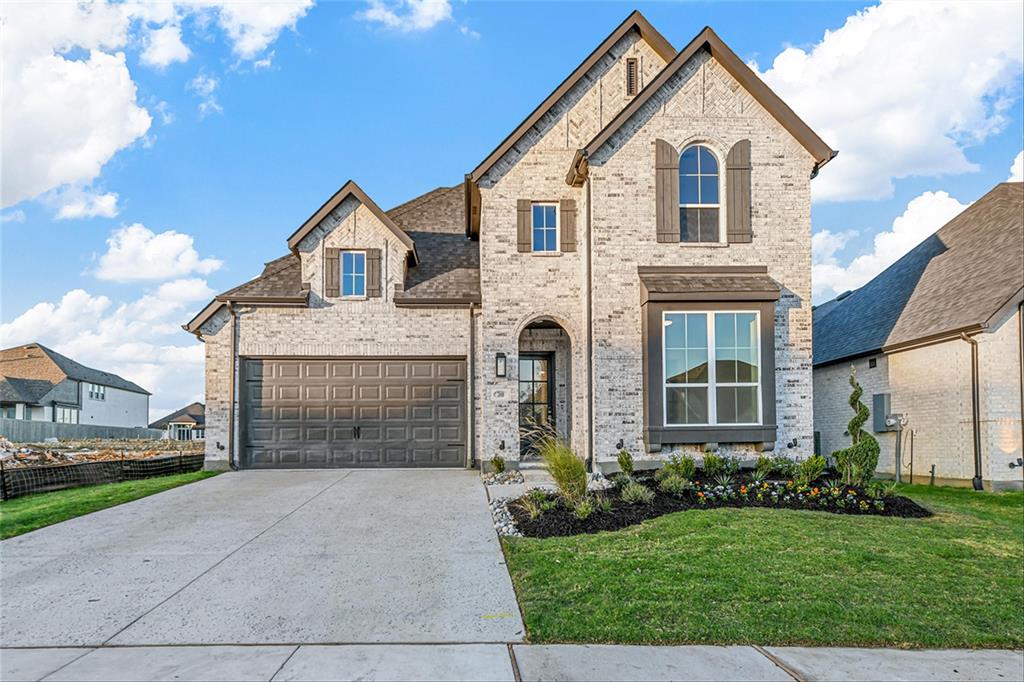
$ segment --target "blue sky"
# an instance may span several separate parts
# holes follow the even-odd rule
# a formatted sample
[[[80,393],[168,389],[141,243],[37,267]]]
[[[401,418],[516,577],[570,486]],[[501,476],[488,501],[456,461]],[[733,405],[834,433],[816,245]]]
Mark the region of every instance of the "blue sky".
[[[37,339],[90,364],[119,372],[153,389],[155,413],[201,398],[202,354],[194,339],[176,328],[215,293],[258,274],[263,262],[286,253],[285,238],[349,177],[357,180],[384,208],[463,177],[635,7],[679,49],[708,24],[841,153],[814,183],[816,300],[826,300],[847,286],[857,286],[1011,173],[1024,144],[1021,74],[1024,12],[1020,3],[881,6],[861,3],[446,3],[309,3],[277,4],[272,16],[219,7],[98,5],[89,9],[4,6],[4,91],[3,116],[4,200],[0,286],[3,345]]]

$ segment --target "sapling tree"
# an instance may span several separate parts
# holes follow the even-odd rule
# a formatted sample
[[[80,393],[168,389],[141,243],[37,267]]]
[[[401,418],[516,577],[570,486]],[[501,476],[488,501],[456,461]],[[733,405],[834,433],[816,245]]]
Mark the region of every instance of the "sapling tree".
[[[852,388],[848,403],[855,414],[848,423],[848,431],[852,442],[851,446],[833,453],[838,470],[847,485],[863,485],[871,479],[877,466],[880,448],[877,440],[863,428],[870,415],[869,409],[861,400],[863,390],[856,378],[855,368],[851,367],[849,383]]]

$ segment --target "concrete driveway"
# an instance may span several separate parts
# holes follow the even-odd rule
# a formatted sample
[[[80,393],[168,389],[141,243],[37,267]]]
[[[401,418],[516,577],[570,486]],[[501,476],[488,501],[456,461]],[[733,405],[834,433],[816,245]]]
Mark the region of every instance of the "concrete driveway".
[[[200,644],[475,643],[521,641],[524,628],[478,475],[462,471],[332,471],[233,472],[43,529],[0,543],[0,647]]]

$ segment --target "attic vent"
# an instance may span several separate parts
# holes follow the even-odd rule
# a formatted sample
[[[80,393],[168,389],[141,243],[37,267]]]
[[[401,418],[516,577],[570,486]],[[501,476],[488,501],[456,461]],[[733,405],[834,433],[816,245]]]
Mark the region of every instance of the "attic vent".
[[[627,96],[635,96],[639,91],[639,85],[638,62],[637,58],[628,58],[626,61],[626,91]]]

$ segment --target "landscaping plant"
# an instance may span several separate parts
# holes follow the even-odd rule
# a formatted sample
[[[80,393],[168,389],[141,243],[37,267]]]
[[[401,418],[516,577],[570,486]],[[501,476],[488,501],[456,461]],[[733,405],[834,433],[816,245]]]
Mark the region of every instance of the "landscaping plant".
[[[675,476],[687,480],[693,480],[696,472],[696,465],[694,459],[690,456],[685,454],[683,455],[674,455],[670,456],[667,462],[655,474],[656,479],[660,480],[666,477]]]
[[[704,454],[702,465],[703,475],[707,478],[711,478],[724,471],[725,464],[723,458],[713,453],[709,452]]]
[[[864,485],[871,479],[877,466],[880,448],[876,439],[862,428],[870,415],[868,408],[860,400],[863,390],[856,378],[855,369],[851,366],[849,382],[852,390],[848,403],[855,414],[848,424],[848,429],[852,442],[851,447],[833,452],[833,456],[840,474],[847,485]]]
[[[629,451],[624,448],[618,453],[617,460],[621,472],[626,476],[632,476],[634,469],[634,464],[633,459]]]
[[[499,474],[503,473],[506,468],[506,463],[504,458],[500,455],[496,455],[491,458],[490,463],[495,474]]]
[[[632,481],[623,487],[620,495],[623,502],[630,504],[651,504],[655,496],[654,492],[649,489],[645,486],[635,481]]]
[[[820,455],[815,455],[802,462],[797,466],[797,472],[794,481],[799,486],[807,486],[819,478],[825,470],[826,464],[824,457]]]
[[[794,477],[796,473],[796,463],[786,457],[781,455],[769,456],[761,454],[758,458],[756,466],[756,471],[763,474],[765,478],[772,477],[788,479]]]
[[[585,520],[593,513],[594,509],[593,503],[585,497],[576,504],[573,510],[574,516],[578,519]]]
[[[670,475],[662,478],[659,482],[659,490],[664,493],[672,495],[680,495],[693,488],[693,484],[689,480],[677,475]]]
[[[538,453],[546,466],[558,489],[561,496],[571,508],[575,508],[586,496],[587,486],[587,474],[585,464],[565,441],[553,435],[548,434],[541,437],[537,445]]]

